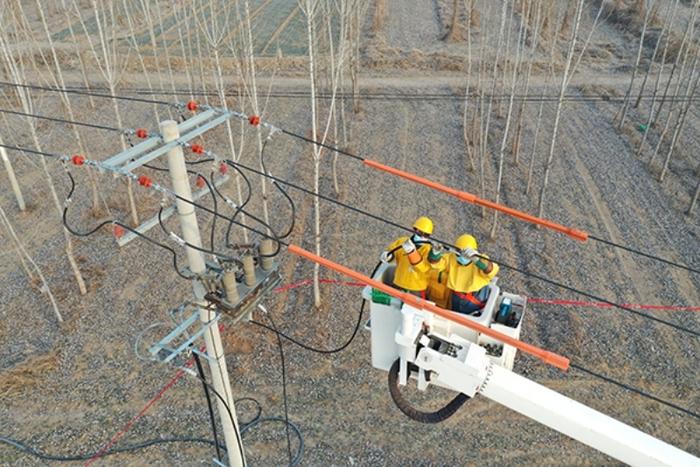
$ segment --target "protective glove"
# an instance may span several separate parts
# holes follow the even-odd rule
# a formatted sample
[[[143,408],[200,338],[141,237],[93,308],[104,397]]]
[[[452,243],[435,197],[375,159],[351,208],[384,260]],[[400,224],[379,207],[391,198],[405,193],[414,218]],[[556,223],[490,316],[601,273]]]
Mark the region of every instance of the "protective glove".
[[[413,242],[410,239],[405,241],[402,245],[402,247],[405,253],[409,254],[417,249],[416,248]]]
[[[390,262],[393,259],[391,253],[390,253],[387,251],[383,251],[380,257],[380,261],[385,264]]]
[[[438,244],[433,244],[430,251],[428,255],[428,259],[430,263],[435,263],[439,262],[444,252],[442,245]]]
[[[462,250],[461,255],[472,260],[473,261],[478,259],[479,252],[476,250],[472,248],[464,248],[466,249]]]

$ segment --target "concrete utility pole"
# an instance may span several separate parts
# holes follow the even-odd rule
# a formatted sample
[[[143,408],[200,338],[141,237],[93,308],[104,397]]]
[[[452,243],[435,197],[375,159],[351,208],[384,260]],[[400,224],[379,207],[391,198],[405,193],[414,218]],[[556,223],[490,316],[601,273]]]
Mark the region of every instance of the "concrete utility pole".
[[[210,324],[215,312],[205,308],[206,303],[204,299],[205,289],[197,279],[193,279],[193,289],[196,303],[200,304],[200,320],[203,326],[208,326],[204,335],[213,386],[226,402],[233,417],[233,421],[223,401],[217,398],[217,405],[223,429],[228,456],[228,465],[237,467],[245,464],[239,429],[235,413],[234,401],[230,385],[223,348],[218,327]],[[183,153],[181,145],[177,145],[167,153],[169,169],[174,192],[185,199],[193,200]],[[202,243],[194,206],[178,199],[176,203],[183,239],[190,244],[201,247]],[[204,257],[201,252],[186,246],[186,252],[190,270],[195,275],[204,273],[206,269]],[[176,140],[180,137],[177,123],[171,120],[167,120],[160,123],[160,131],[165,143]]]

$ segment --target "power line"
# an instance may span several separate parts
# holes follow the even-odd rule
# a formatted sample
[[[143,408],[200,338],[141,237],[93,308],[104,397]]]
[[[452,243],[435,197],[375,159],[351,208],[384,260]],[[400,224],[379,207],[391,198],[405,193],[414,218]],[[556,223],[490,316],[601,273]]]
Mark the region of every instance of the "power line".
[[[62,462],[90,460],[95,454],[77,454],[59,455],[42,452],[20,441],[4,436],[0,436],[0,442],[11,446],[17,449],[40,459],[50,461],[58,461]],[[102,457],[127,452],[134,451],[161,444],[180,443],[185,443],[214,444],[211,440],[203,438],[191,437],[174,437],[172,438],[159,438],[125,446],[111,449],[102,454]],[[221,445],[219,447],[225,450],[225,446]]]
[[[589,236],[592,240],[601,242],[613,247],[622,249],[626,251],[659,261],[672,266],[677,267],[696,273],[700,273],[700,269],[682,264],[626,246],[594,236]],[[163,101],[150,100],[121,96],[91,93],[64,88],[52,88],[43,86],[18,84],[5,82],[0,81],[0,85],[6,85],[45,90],[56,92],[72,92],[96,96],[103,97],[169,105],[174,105]],[[335,146],[326,144],[282,128],[276,128],[283,133],[301,140],[352,158],[363,162],[367,159],[360,156],[341,149]],[[65,121],[69,124],[74,122]]]
[[[640,250],[607,240],[591,235],[587,235],[591,240],[603,243],[613,247],[617,248],[658,261],[662,262],[666,264],[700,274],[700,269],[682,264],[668,259],[640,251]],[[340,149],[335,146],[326,144],[306,137],[294,132],[280,128],[277,129],[283,133],[304,141],[330,150],[342,155],[347,156],[362,162],[367,162],[366,158]]]
[[[668,326],[681,331],[700,337],[700,332],[690,329],[648,314],[614,302],[542,276],[522,269],[504,262],[492,255],[490,259],[502,266],[520,273],[527,276],[532,277],[547,283],[607,304]],[[319,198],[355,212],[408,232],[412,232],[411,228],[407,227],[383,217],[373,214],[369,212],[307,189],[283,179],[257,170],[240,163],[229,161],[249,171],[269,178],[310,195],[315,196]],[[448,242],[433,237],[433,240],[456,251],[457,247]]]
[[[675,404],[659,398],[656,396],[609,377],[601,374],[572,362],[570,366],[589,375],[618,386],[622,388],[640,395],[646,398],[657,402],[668,407],[678,410],[697,419],[700,419],[700,414]]]
[[[398,92],[369,92],[359,93],[355,96],[351,93],[344,92],[330,93],[315,93],[317,100],[338,99],[381,100],[388,101],[392,100],[409,101],[464,101],[465,96],[463,90],[453,93],[436,93],[406,94]],[[152,90],[135,87],[122,88],[122,92],[128,92],[140,95],[194,96],[220,97],[219,93],[215,91],[208,91],[201,89]],[[586,95],[568,94],[563,97],[564,102],[581,102],[602,101],[621,102],[625,100],[624,96],[611,96],[606,94]],[[558,95],[547,96],[514,94],[513,101],[520,101],[538,103],[542,101],[549,102],[556,102],[560,99]],[[266,97],[275,98],[310,98],[310,91],[291,91],[276,91],[265,93]],[[665,99],[669,102],[691,102],[700,101],[700,97],[670,96]],[[483,99],[508,100],[512,97],[508,94],[484,94]],[[87,87],[86,86],[67,86],[66,89],[76,90],[107,89],[99,86]],[[224,97],[243,97],[245,92],[241,91],[224,91]],[[643,94],[640,99],[645,100],[654,98],[653,94]],[[481,94],[469,94],[470,99],[482,99]]]
[[[156,100],[125,96],[121,96],[109,94],[91,92],[68,88],[61,88],[36,85],[13,83],[12,82],[0,81],[0,86],[6,86],[15,87],[61,93],[69,93],[104,98],[138,102],[171,106],[176,105],[169,102]]]
[[[690,333],[696,335],[700,334],[689,329],[679,326],[615,303],[551,280],[547,278],[540,276],[506,264],[496,258],[491,257],[494,261],[507,268],[512,269],[525,275],[536,278],[543,281],[609,304],[616,307],[676,328]],[[581,366],[571,364],[575,368],[612,383],[633,391],[650,399],[681,411],[697,418],[700,418],[700,416],[689,410],[663,400],[657,397],[600,374],[596,373]],[[227,218],[218,213],[198,204],[186,199],[177,197],[197,208],[207,211],[217,216]],[[396,223],[385,219],[380,219],[384,222],[404,230],[410,231],[411,230]],[[44,156],[57,157],[64,160],[61,156],[30,150],[29,152]],[[453,249],[457,248],[452,245],[438,239],[433,240]],[[273,322],[273,327],[269,329],[276,333],[279,340],[282,336],[276,328]],[[68,171],[72,184],[69,196],[72,195],[75,185],[72,177]],[[257,231],[245,225],[241,226],[270,238],[270,236]],[[353,207],[353,210],[377,218],[377,217],[359,209]],[[288,436],[288,446],[291,459],[291,445]],[[275,239],[279,242],[278,246],[282,244],[288,245],[277,238]],[[219,394],[212,388],[213,393],[223,400]],[[284,418],[289,427],[288,417]],[[8,148],[22,150],[21,148],[13,147]],[[264,176],[272,176],[265,173]],[[231,414],[229,408],[229,416],[233,416]],[[336,202],[341,205],[345,203]],[[103,222],[98,228],[105,224]],[[64,220],[66,211],[64,210]],[[284,367],[283,369],[283,379],[284,377]],[[285,385],[285,394],[286,392],[286,382]],[[284,336],[292,341],[294,340]],[[352,337],[348,343],[352,341]],[[203,383],[209,386],[206,382]],[[259,325],[261,323],[254,323]],[[97,229],[93,229],[93,232]],[[242,167],[246,168],[241,164]]]
[[[83,122],[72,121],[55,117],[51,117],[35,114],[21,112],[15,111],[8,109],[0,109],[0,113],[12,114],[22,116],[38,119],[73,125],[83,126],[87,127],[116,132],[124,133],[127,131],[122,129],[114,127]]]

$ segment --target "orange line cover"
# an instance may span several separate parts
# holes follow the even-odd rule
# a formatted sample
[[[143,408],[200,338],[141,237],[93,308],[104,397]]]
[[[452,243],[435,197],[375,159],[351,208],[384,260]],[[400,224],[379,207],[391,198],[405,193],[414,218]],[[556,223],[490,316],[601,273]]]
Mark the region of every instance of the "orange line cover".
[[[482,333],[536,357],[548,364],[566,371],[569,367],[569,359],[565,357],[521,341],[484,326],[456,313],[441,308],[427,301],[408,293],[402,292],[392,287],[375,280],[356,271],[314,254],[291,243],[288,247],[288,251],[299,256],[333,270],[388,294],[416,308],[427,310],[446,319],[468,327],[478,332]]]
[[[525,221],[539,225],[565,234],[577,240],[585,242],[588,238],[588,233],[572,228],[544,219],[523,212],[488,200],[480,198],[470,193],[454,189],[441,184],[416,175],[385,165],[370,159],[366,159],[362,162],[368,166],[400,177],[442,192],[450,195],[466,202],[496,210]]]

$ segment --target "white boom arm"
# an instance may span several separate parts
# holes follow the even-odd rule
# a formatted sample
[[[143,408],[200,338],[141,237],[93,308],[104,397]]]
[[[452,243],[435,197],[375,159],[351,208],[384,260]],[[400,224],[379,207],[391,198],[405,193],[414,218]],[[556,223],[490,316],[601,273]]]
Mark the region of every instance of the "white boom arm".
[[[532,381],[494,363],[484,348],[454,334],[433,336],[425,333],[426,325],[431,319],[423,312],[404,305],[402,323],[395,335],[401,361],[399,384],[406,384],[409,362],[418,366],[418,387],[423,390],[429,383],[455,390],[471,397],[478,393],[490,399],[628,464],[643,466],[700,466],[700,459],[677,448]],[[436,340],[450,345],[434,345]],[[422,345],[416,354],[418,343]]]

